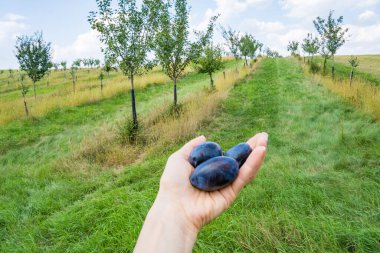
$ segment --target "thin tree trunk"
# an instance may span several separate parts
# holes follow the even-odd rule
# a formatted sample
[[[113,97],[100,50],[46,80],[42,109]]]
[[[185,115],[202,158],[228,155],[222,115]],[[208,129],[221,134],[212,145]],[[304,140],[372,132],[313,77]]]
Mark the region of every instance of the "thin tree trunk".
[[[214,88],[214,81],[212,75],[212,73],[209,73],[210,78],[210,82],[211,88]]]
[[[334,81],[335,74],[334,59],[334,55],[332,58],[332,70],[331,68],[332,74],[332,78]]]
[[[352,68],[350,75],[350,89],[352,85],[353,74],[354,76],[354,71]]]
[[[323,70],[323,74],[326,74],[326,65],[327,59],[328,58],[324,57]]]
[[[101,78],[101,94],[103,97],[103,80]]]
[[[226,78],[226,73],[227,72],[223,71],[224,81]]]
[[[173,93],[174,91],[174,105],[177,106],[177,78],[175,78],[173,79],[174,83],[174,87],[172,88],[174,88]]]
[[[247,56],[246,58],[245,56],[245,66],[248,66]]]
[[[33,81],[34,95],[35,100],[36,98],[36,83],[37,82]]]
[[[73,79],[73,93],[75,93],[75,79]]]
[[[134,76],[132,73],[131,78],[131,91],[132,107],[132,112],[134,128],[137,129],[138,127],[137,115],[136,108],[135,94],[134,83]]]
[[[24,105],[25,112],[27,117],[29,116],[29,113],[26,100],[25,95],[23,95]]]

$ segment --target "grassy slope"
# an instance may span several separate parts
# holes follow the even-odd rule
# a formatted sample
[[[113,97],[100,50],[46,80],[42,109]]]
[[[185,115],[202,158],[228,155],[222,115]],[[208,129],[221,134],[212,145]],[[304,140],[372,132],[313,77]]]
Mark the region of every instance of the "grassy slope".
[[[379,250],[379,184],[380,128],[378,123],[354,109],[324,89],[306,80],[297,64],[288,59],[268,60],[263,62],[261,67],[251,80],[236,86],[216,117],[208,122],[199,132],[220,143],[225,149],[247,138],[257,131],[267,130],[270,134],[268,158],[255,183],[245,188],[231,209],[206,227],[200,234],[196,247],[196,252],[208,252],[275,251],[329,251],[336,252],[356,249],[368,252]],[[121,174],[103,173],[100,177],[79,178],[66,175],[51,175],[50,169],[27,170],[21,181],[17,172],[9,172],[0,177],[2,189],[9,199],[2,199],[0,203],[18,204],[11,201],[18,188],[12,185],[18,181],[19,188],[28,187],[26,204],[16,212],[0,212],[0,222],[9,230],[3,231],[0,251],[31,250],[88,252],[92,251],[131,251],[144,219],[157,191],[159,178],[167,157],[186,140],[180,140],[171,146],[150,155],[141,163],[129,167]],[[25,169],[34,158],[28,157],[24,162],[13,156],[13,165],[6,168],[18,171]],[[26,176],[37,176],[36,186],[31,188]],[[8,192],[4,185],[8,185],[13,192]]]
[[[354,77],[366,82],[377,85],[380,85],[380,73],[377,67],[378,65],[377,61],[379,61],[380,56],[372,56],[374,57],[368,56],[358,56],[359,62],[360,60],[359,66],[355,71]],[[335,73],[337,77],[345,79],[349,79],[351,68],[347,60],[350,57],[337,56],[337,59],[334,64],[335,68]],[[331,71],[332,61],[328,59],[326,66],[326,70],[330,75]],[[323,67],[323,59],[320,57],[315,57],[315,58]]]

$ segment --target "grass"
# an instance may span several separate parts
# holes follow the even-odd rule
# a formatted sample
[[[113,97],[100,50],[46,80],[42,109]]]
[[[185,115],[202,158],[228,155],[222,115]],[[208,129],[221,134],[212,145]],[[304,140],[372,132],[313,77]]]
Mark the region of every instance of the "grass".
[[[190,127],[186,136],[176,136],[151,150],[139,161],[118,170],[113,170],[96,163],[87,173],[75,173],[78,168],[71,159],[85,136],[90,136],[104,124],[122,118],[126,111],[118,111],[122,105],[117,105],[115,97],[90,105],[75,107],[77,120],[62,130],[41,135],[34,141],[12,149],[0,156],[0,252],[131,252],[146,214],[154,199],[158,188],[159,179],[168,156],[191,137],[204,133],[210,140],[217,141],[225,149],[252,136],[255,132],[268,131],[270,136],[267,160],[254,183],[246,187],[230,209],[201,231],[195,247],[195,252],[374,252],[380,251],[379,187],[380,125],[374,118],[363,113],[304,75],[302,68],[294,61],[287,59],[264,59],[255,74],[237,84],[216,102],[217,106],[194,128]],[[163,104],[170,95],[170,85],[145,87],[139,94],[147,97],[139,103],[140,116],[155,120],[157,114],[150,107]],[[180,88],[184,104],[195,103],[189,92],[208,85],[207,76],[195,75],[184,80]],[[95,105],[100,109],[109,105],[107,112],[94,117],[86,117],[81,111]],[[196,117],[202,101],[197,106],[190,106],[188,117]],[[64,122],[71,117],[58,113],[53,119]],[[5,130],[0,135],[15,137]],[[72,163],[72,170],[62,169]],[[24,135],[16,143],[22,142],[28,135]],[[150,89],[158,89],[153,97]]]

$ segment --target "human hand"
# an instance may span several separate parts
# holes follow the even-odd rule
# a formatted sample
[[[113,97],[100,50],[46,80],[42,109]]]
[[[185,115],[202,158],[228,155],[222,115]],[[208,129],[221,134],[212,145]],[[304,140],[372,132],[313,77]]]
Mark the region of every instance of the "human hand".
[[[202,226],[206,224],[216,217],[232,204],[243,187],[254,179],[263,161],[265,156],[268,138],[267,133],[260,133],[253,137],[247,142],[253,150],[249,157],[240,169],[238,176],[232,184],[220,190],[212,192],[207,192],[201,191],[195,188],[190,184],[189,179],[190,175],[194,169],[192,165],[188,162],[188,158],[194,147],[206,141],[205,137],[201,136],[192,140],[170,157],[167,162],[160,184],[160,188],[158,198],[177,209],[191,224],[195,229],[200,230]]]
[[[160,182],[160,188],[155,201],[146,219],[145,223],[135,250],[137,252],[173,252],[190,252],[200,229],[206,224],[219,215],[232,204],[243,187],[252,181],[255,177],[265,157],[268,138],[268,133],[259,133],[247,141],[253,150],[249,157],[240,169],[237,177],[232,184],[220,190],[212,192],[207,192],[201,191],[193,187],[190,183],[189,178],[194,168],[188,161],[189,156],[194,147],[206,141],[205,137],[201,136],[192,140],[186,144],[179,150],[170,156],[168,160]],[[141,246],[143,241],[151,240],[150,248]]]

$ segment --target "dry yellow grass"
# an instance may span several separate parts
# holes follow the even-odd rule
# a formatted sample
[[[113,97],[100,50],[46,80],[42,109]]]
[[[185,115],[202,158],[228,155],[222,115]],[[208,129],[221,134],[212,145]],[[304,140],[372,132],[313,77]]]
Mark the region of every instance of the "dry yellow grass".
[[[368,113],[374,115],[378,119],[380,119],[380,86],[368,85],[368,83],[362,82],[354,79],[351,87],[349,81],[350,80],[332,80],[331,77],[319,75],[310,75],[305,67],[305,73],[311,76],[312,80],[318,83],[322,84],[335,93],[336,93],[343,97],[362,110]]]
[[[130,89],[130,82],[126,77],[120,75],[110,81],[106,81],[102,94],[100,88],[99,79],[92,82],[83,82],[79,81],[76,86],[77,91],[73,93],[70,84],[57,92],[50,94],[40,95],[35,99],[29,97],[27,101],[31,116],[37,117],[45,115],[52,110],[69,106],[76,106],[97,101],[117,95]],[[25,118],[25,115],[22,98],[17,99],[0,101],[0,125],[5,124],[13,120]],[[169,81],[169,79],[163,72],[154,71],[148,74],[135,78],[135,88],[137,89],[142,88],[149,84],[156,83],[163,83]]]

